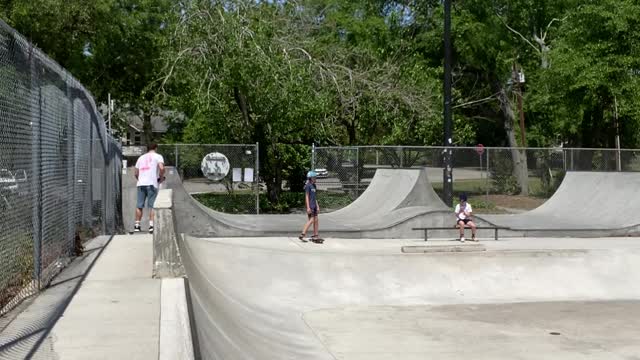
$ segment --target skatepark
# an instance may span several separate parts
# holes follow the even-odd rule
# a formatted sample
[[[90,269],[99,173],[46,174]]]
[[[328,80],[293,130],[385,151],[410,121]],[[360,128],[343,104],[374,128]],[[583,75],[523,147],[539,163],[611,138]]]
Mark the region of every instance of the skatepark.
[[[479,233],[480,242],[456,242],[457,232],[451,225],[453,215],[432,189],[425,169],[378,169],[366,191],[354,203],[320,217],[324,244],[298,241],[297,235],[305,215],[236,215],[219,213],[195,201],[174,169],[167,168],[167,181],[162,186],[155,207],[155,233],[143,233],[99,237],[86,243],[86,252],[58,275],[50,288],[24,305],[27,309],[11,316],[0,334],[0,359],[28,358],[33,359],[328,359],[485,359],[634,359],[639,353],[640,327],[634,319],[640,316],[640,279],[636,264],[640,263],[640,249],[634,220],[637,177],[635,173],[569,172],[555,194],[540,207],[527,213],[477,216],[478,223],[504,227],[497,242],[490,233]],[[127,232],[132,229],[136,182],[131,169],[122,169],[122,210]],[[450,225],[451,229],[434,231],[427,243],[413,227]]]
[[[185,190],[175,169],[167,168],[166,190],[170,190],[179,256],[188,280],[196,350],[203,359],[415,359],[429,357],[452,360],[472,355],[483,359],[504,358],[534,359],[542,357],[555,358],[626,358],[640,351],[632,339],[640,334],[639,327],[624,324],[624,317],[640,312],[640,288],[635,267],[640,259],[640,243],[632,237],[619,237],[637,232],[638,223],[631,217],[640,177],[631,173],[568,173],[558,190],[544,205],[525,214],[476,216],[478,222],[508,227],[498,242],[482,235],[480,244],[461,244],[450,241],[457,235],[454,229],[438,233],[426,244],[412,227],[451,225],[452,214],[433,190],[423,169],[379,169],[365,192],[349,206],[320,217],[325,244],[302,243],[295,238],[305,217],[298,215],[225,215],[202,206]],[[615,338],[591,321],[594,312],[603,312],[600,325],[617,328]]]
[[[208,1],[168,2],[78,1],[67,7],[50,1],[7,1],[0,7],[2,111],[0,115],[0,360],[423,360],[497,359],[640,360],[640,117],[637,93],[637,67],[628,51],[637,50],[640,7],[634,1],[544,4],[457,2],[364,2]],[[468,196],[474,212],[453,213],[457,200]],[[467,223],[470,215],[479,232],[460,234],[454,223]],[[319,212],[320,232],[301,230]]]

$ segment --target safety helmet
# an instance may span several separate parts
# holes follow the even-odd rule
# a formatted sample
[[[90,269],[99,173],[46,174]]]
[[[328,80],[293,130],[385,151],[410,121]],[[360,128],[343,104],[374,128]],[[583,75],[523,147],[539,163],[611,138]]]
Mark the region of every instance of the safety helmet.
[[[307,178],[313,178],[317,177],[317,173],[314,171],[312,170],[307,173]]]

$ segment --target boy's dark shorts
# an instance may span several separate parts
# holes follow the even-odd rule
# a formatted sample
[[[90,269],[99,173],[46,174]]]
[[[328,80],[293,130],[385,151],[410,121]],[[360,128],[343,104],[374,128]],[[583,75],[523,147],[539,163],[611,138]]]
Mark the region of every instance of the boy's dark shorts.
[[[318,209],[316,208],[311,208],[311,212],[309,213],[308,214],[308,218],[310,219],[318,216]]]
[[[466,226],[470,221],[471,223],[472,219],[466,218],[468,219],[458,219],[456,223],[456,225],[459,224],[460,221],[463,221]]]

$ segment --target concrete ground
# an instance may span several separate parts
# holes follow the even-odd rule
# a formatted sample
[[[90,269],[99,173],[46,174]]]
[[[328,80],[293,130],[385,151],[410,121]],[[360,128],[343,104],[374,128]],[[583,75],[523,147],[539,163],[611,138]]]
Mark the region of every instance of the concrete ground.
[[[601,359],[640,360],[640,300],[636,266],[640,248],[639,238],[525,238],[462,244],[449,240],[327,239],[323,245],[301,242],[296,238],[252,238],[187,239],[184,257],[189,273],[195,304],[195,317],[203,359],[228,359],[263,358],[348,360],[487,359]],[[152,279],[152,239],[149,234],[115,236],[102,251],[63,314],[31,359],[182,359],[178,356],[162,354],[163,321],[174,330],[179,320],[164,317],[165,282]],[[468,248],[474,251],[464,254],[402,254],[402,246]],[[0,359],[13,359],[30,349],[17,345],[0,352]],[[81,276],[73,272],[59,280],[53,290],[73,285]],[[51,288],[33,301],[51,307]],[[38,313],[29,308],[19,316],[32,318]],[[15,332],[15,338],[29,340],[33,335]],[[44,334],[46,326],[31,329],[33,334]],[[164,331],[166,342],[180,337]],[[86,260],[97,253],[91,251]]]
[[[158,359],[159,349],[161,290],[161,281],[152,279],[152,236],[145,234],[128,236],[115,236],[99,258],[62,316],[51,331],[52,350],[61,360],[83,359],[119,359],[154,360]]]
[[[551,359],[576,360],[580,359],[625,360],[640,359],[640,326],[637,320],[640,316],[640,301],[612,301],[608,302],[554,302],[437,306],[413,306],[351,307],[313,311],[304,315],[305,321],[336,360],[385,360],[398,359],[409,360],[436,359],[443,360],[466,359],[482,360],[505,359],[519,359],[526,360]]]

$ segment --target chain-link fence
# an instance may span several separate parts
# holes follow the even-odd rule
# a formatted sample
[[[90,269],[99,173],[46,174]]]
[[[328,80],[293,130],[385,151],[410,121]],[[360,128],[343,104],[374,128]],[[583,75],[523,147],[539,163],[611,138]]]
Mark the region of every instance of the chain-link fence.
[[[107,133],[102,119],[91,96],[75,78],[4,23],[0,22],[0,147],[0,204],[2,216],[0,223],[0,315],[4,314],[25,297],[33,294],[48,284],[74,254],[81,250],[83,240],[99,233],[115,233],[121,221],[119,214],[121,149]]]
[[[259,152],[257,144],[160,144],[157,152],[164,157],[165,165],[175,167],[179,173],[186,191],[190,193],[198,200],[205,205],[221,212],[240,214],[258,214],[260,210]],[[139,155],[126,156],[127,166],[133,167]],[[143,147],[136,151],[140,155],[146,151]]]
[[[454,194],[465,192],[475,198],[484,212],[501,212],[520,209],[528,209],[539,205],[555,192],[567,171],[640,171],[640,150],[543,148],[522,148],[454,147],[453,151]],[[378,168],[414,168],[427,167],[429,180],[438,194],[443,197],[443,159],[444,147],[376,146],[361,146],[359,147],[314,147],[312,151],[312,166],[319,174],[318,187],[326,190],[347,193],[354,200],[364,191]]]

